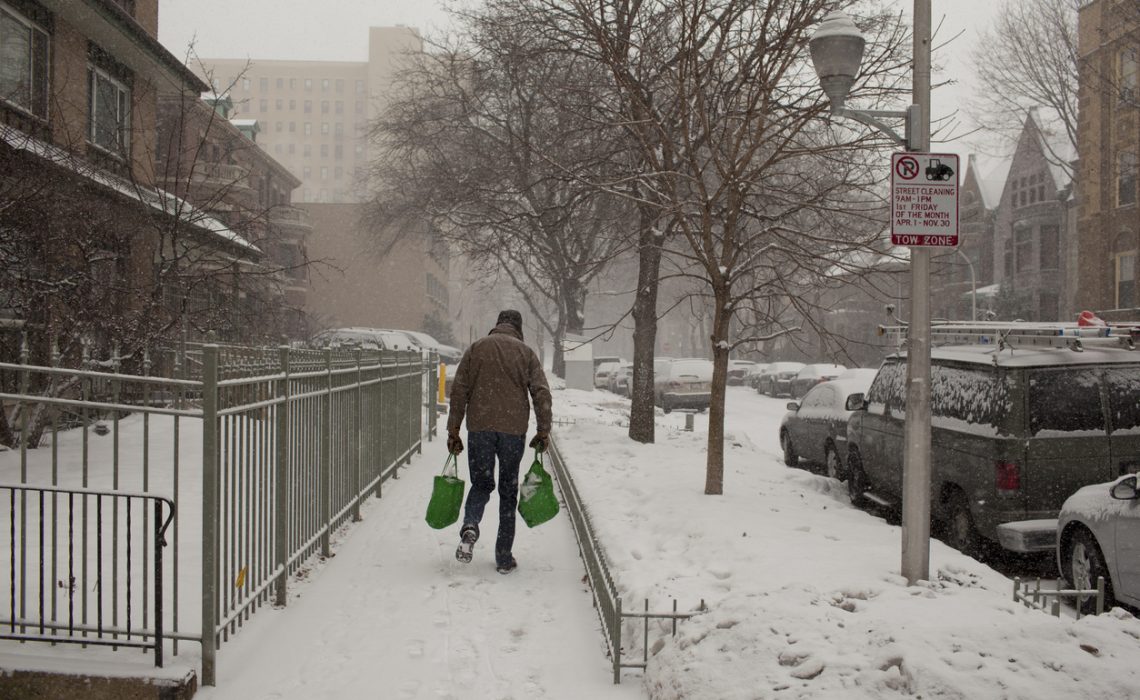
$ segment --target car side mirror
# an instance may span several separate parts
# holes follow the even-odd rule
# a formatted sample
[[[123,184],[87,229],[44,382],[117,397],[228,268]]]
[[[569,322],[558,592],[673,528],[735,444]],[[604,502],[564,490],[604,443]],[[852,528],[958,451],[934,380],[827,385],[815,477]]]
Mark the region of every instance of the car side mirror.
[[[864,393],[855,393],[848,396],[846,400],[845,407],[847,411],[863,410],[865,408],[864,397]]]
[[[786,404],[786,410],[794,412],[799,410],[800,404],[797,402],[793,401]]]
[[[1140,489],[1138,489],[1138,481],[1136,476],[1130,476],[1114,484],[1110,491],[1112,498],[1119,500],[1135,500],[1140,499]]]

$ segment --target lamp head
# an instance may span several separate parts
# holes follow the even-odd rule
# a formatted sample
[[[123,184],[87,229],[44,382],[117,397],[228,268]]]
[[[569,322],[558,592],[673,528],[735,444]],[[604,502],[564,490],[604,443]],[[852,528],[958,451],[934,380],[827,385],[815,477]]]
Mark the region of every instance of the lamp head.
[[[814,67],[822,87],[830,100],[833,113],[843,108],[847,95],[858,74],[866,41],[862,34],[848,15],[841,12],[834,12],[827,15],[809,40],[809,48]]]

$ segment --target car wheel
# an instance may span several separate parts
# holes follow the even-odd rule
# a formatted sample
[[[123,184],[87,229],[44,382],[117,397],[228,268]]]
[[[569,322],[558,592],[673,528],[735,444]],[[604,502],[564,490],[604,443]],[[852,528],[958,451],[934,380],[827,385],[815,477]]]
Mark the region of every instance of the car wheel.
[[[785,466],[797,466],[799,462],[799,458],[792,443],[790,436],[786,431],[781,431],[780,436],[780,440],[783,453],[783,458]]]
[[[857,448],[853,447],[849,451],[847,463],[847,484],[850,500],[853,506],[862,507],[865,502],[865,493],[867,485],[866,475],[863,468],[860,454]]]
[[[1105,611],[1114,604],[1111,581],[1103,555],[1091,532],[1081,527],[1073,535],[1067,548],[1063,573],[1075,590],[1096,590],[1097,577],[1103,577],[1105,582]],[[1080,613],[1085,614],[1096,614],[1096,598],[1095,594],[1080,601]]]
[[[978,552],[980,541],[965,494],[960,491],[956,491],[947,499],[946,508],[946,518],[944,526],[946,543],[960,552],[969,556],[975,556]]]
[[[829,442],[825,447],[825,463],[827,476],[833,479],[840,480],[845,478],[842,465],[837,452],[833,444]]]

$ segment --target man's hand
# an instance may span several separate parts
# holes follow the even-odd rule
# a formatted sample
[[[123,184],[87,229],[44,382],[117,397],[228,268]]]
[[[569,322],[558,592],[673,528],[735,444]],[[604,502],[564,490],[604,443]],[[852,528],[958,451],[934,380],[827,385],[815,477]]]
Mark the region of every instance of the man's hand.
[[[464,449],[464,445],[458,431],[448,433],[447,446],[449,453],[455,455],[462,453]]]
[[[539,452],[544,452],[548,446],[549,438],[548,432],[544,431],[538,431],[529,444],[530,447],[535,449]]]

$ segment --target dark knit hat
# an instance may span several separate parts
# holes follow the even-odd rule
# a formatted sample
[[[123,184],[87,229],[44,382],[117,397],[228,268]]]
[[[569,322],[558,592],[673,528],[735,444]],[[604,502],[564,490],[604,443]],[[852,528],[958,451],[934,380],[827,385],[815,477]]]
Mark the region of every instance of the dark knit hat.
[[[507,323],[513,326],[518,331],[522,334],[522,316],[520,312],[516,310],[504,310],[499,313],[496,323],[496,325]]]

